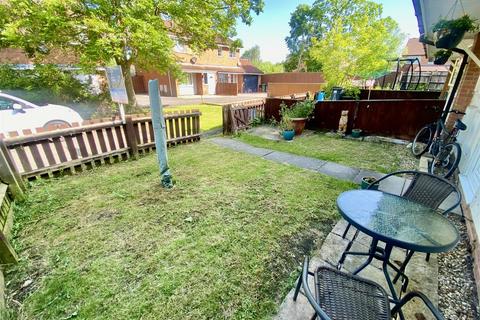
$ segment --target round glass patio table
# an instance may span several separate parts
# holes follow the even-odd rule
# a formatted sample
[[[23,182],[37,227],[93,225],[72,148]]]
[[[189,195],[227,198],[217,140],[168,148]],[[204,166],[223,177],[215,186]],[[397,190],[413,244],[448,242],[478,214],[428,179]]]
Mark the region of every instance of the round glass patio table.
[[[350,190],[342,193],[337,199],[337,206],[342,216],[356,228],[375,239],[400,248],[428,253],[438,253],[447,251],[453,248],[459,240],[459,234],[455,226],[446,218],[435,210],[402,197],[379,191],[369,190]]]

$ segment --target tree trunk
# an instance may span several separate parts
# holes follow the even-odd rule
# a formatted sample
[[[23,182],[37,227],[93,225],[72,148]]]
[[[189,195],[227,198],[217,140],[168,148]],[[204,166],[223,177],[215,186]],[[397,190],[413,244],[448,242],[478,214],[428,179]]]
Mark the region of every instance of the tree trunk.
[[[127,93],[130,108],[131,107],[136,107],[137,105],[136,98],[133,86],[133,83],[130,71],[131,61],[123,61],[119,63],[117,63],[121,66],[122,70],[122,73],[124,78],[126,91]]]

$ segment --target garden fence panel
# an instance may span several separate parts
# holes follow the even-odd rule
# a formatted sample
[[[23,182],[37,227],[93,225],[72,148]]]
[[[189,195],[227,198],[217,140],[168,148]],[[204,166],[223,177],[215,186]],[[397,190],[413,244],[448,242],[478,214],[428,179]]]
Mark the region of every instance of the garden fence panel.
[[[152,121],[150,116],[135,117],[127,116],[126,123],[116,120],[63,129],[33,133],[29,130],[25,130],[22,135],[15,133],[10,133],[10,137],[2,139],[8,154],[15,166],[15,170],[25,179],[42,176],[50,176],[64,171],[72,173],[108,163],[112,163],[132,157],[136,158],[139,153],[145,153],[154,150],[155,145]],[[167,144],[172,145],[197,141],[200,139],[200,119],[201,113],[197,110],[177,113],[168,113],[164,115],[167,133]]]

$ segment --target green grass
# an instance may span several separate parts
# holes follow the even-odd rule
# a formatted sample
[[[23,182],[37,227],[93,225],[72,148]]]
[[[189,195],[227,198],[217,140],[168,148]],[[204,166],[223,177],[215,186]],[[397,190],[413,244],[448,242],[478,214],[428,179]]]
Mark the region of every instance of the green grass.
[[[197,109],[201,111],[202,113],[200,120],[200,128],[202,132],[210,130],[215,129],[221,128],[223,124],[222,115],[222,106],[214,105],[201,104],[199,105],[175,106],[165,108],[165,111],[182,110],[190,110]]]
[[[354,167],[377,171],[385,173],[403,169],[414,169],[417,165],[417,161],[406,147],[402,145],[396,145],[388,143],[365,142],[340,138],[326,135],[325,133],[317,132],[316,133],[295,137],[294,141],[288,142],[283,140],[279,141],[268,140],[248,133],[243,133],[237,136],[237,139],[257,147],[267,148],[299,155],[311,157],[334,162]]]
[[[302,259],[302,255],[321,243],[339,216],[336,209],[335,200],[339,193],[354,186],[348,183],[308,171],[220,148],[207,142],[169,148],[170,165],[177,185],[171,190],[161,189],[155,154],[140,159],[99,168],[73,176],[35,182],[30,190],[28,200],[15,208],[14,244],[21,258],[20,263],[7,271],[8,293],[11,318],[29,319],[265,319],[273,314],[286,293],[293,285],[297,265]],[[31,284],[23,288],[26,280],[32,280]]]

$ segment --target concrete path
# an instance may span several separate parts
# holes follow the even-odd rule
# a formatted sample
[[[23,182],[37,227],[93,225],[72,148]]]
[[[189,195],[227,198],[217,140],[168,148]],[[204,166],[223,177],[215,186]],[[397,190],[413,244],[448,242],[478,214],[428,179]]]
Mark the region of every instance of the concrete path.
[[[218,145],[238,151],[243,152],[261,157],[265,159],[280,163],[288,164],[302,168],[311,170],[333,177],[343,180],[350,181],[359,184],[363,176],[372,176],[378,179],[384,175],[382,173],[356,168],[350,167],[332,162],[317,159],[308,157],[300,156],[289,153],[254,147],[248,144],[235,140],[227,138],[216,137],[208,140]]]

